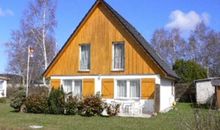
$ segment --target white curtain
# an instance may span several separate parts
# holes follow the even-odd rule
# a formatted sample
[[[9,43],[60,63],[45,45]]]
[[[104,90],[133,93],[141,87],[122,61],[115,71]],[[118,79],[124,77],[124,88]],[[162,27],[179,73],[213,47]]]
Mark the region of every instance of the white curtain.
[[[81,45],[81,61],[80,68],[81,70],[85,70],[90,69],[90,45]]]
[[[80,80],[75,80],[74,90],[73,95],[76,96],[81,96],[82,94],[82,81]]]
[[[114,44],[114,69],[123,69],[124,67],[124,44]]]
[[[118,97],[127,97],[127,89],[126,80],[120,80],[118,81],[117,82],[117,93]]]
[[[130,97],[140,97],[140,84],[139,80],[131,80],[130,83]]]
[[[67,94],[71,92],[72,92],[72,80],[64,80],[63,83],[63,88],[65,93]]]
[[[0,90],[3,90],[3,85],[4,81],[0,80]]]

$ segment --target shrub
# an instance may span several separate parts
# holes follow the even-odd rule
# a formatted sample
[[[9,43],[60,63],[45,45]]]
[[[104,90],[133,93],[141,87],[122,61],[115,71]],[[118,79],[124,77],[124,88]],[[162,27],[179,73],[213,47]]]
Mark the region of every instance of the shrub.
[[[74,115],[78,113],[80,111],[82,107],[81,106],[81,100],[76,96],[74,97],[69,97],[65,103],[65,113],[63,114],[70,115]]]
[[[48,96],[49,90],[49,88],[45,86],[30,86],[29,89],[29,95],[39,95]]]
[[[209,109],[210,110],[200,108],[196,108],[193,112],[193,117],[189,116],[191,117],[186,118],[186,117],[178,119],[179,122],[175,123],[179,125],[175,126],[180,130],[220,130],[220,116],[218,111]],[[184,116],[183,114],[182,116]]]
[[[115,116],[119,113],[120,105],[121,104],[111,104],[107,105],[107,109],[106,107],[107,111],[107,114],[110,116]]]
[[[7,86],[7,98],[11,99],[15,98],[18,94],[19,93],[17,92],[24,91],[24,89],[25,87],[21,85],[16,85],[12,86]]]
[[[6,103],[6,98],[0,98],[0,103]]]
[[[10,105],[13,109],[14,107],[14,110],[18,112],[19,111],[20,111],[21,106],[24,104],[26,95],[24,89],[20,89],[16,94],[15,96],[11,101]]]
[[[48,98],[46,96],[38,95],[32,95],[28,97],[27,96],[25,103],[26,108],[27,112],[32,113],[48,113],[48,108],[49,110],[48,105]]]
[[[101,114],[104,108],[104,104],[100,97],[101,96],[89,96],[91,97],[86,97],[83,101],[81,115],[86,116],[102,115]]]
[[[194,61],[188,60],[189,61],[181,60],[177,60],[173,66],[173,68],[176,73],[180,78],[179,82],[184,83],[192,83],[194,80],[199,79],[207,78],[207,70],[202,66]]]
[[[64,93],[62,87],[60,88],[62,89],[54,89],[53,87],[49,95],[48,101],[49,109],[49,113],[54,114],[63,114],[64,112],[64,108],[65,102]]]

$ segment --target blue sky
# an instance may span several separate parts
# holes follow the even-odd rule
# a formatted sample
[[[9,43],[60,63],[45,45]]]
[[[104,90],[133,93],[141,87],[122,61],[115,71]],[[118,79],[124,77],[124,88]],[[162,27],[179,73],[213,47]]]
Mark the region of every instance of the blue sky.
[[[188,32],[194,29],[195,25],[202,21],[215,30],[220,31],[220,0],[156,0],[105,0],[116,10],[132,24],[136,27],[139,32],[149,41],[152,37],[152,35],[155,29],[163,27],[169,28],[178,27],[184,32]],[[89,9],[96,0],[57,0],[57,17],[58,25],[56,29],[56,37],[58,45],[58,48],[61,48],[62,46],[78,24]],[[6,48],[4,45],[10,38],[11,31],[20,27],[19,23],[22,16],[23,10],[27,7],[29,0],[0,0],[0,73],[3,73],[7,67],[7,57]]]

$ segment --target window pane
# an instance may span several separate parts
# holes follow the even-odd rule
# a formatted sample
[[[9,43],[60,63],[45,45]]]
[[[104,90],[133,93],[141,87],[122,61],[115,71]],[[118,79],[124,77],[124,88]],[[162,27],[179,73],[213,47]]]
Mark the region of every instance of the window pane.
[[[81,45],[81,52],[80,67],[81,70],[86,70],[90,69],[90,45]]]
[[[130,83],[130,97],[140,97],[140,81],[138,80],[131,80]]]
[[[75,80],[75,83],[73,95],[76,96],[81,96],[82,94],[82,81],[80,80]]]
[[[127,97],[127,93],[126,80],[118,80],[117,83],[117,96],[120,97]]]
[[[66,94],[72,92],[72,80],[64,80],[63,83],[63,89]]]
[[[5,81],[0,80],[0,90],[4,89],[3,88],[3,82]]]
[[[124,44],[120,44],[122,43],[118,44],[114,44],[114,69],[124,69]]]

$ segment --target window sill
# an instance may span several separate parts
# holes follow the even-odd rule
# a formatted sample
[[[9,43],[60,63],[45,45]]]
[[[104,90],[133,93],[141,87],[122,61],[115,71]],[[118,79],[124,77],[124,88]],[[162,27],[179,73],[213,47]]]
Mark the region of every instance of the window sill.
[[[90,70],[78,70],[78,72],[90,72]]]
[[[122,72],[126,70],[122,69],[113,69],[110,71],[115,72]]]
[[[119,100],[140,100],[141,98],[140,97],[130,98],[129,98],[118,97],[114,99]]]

